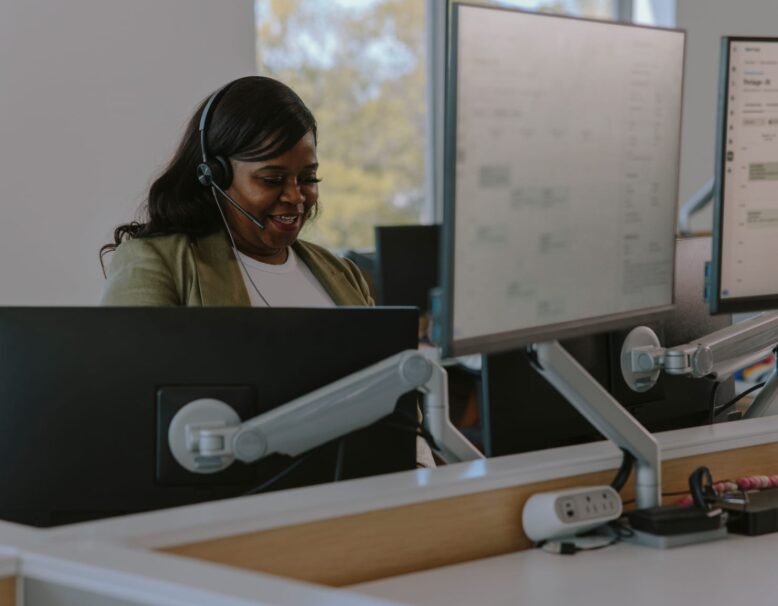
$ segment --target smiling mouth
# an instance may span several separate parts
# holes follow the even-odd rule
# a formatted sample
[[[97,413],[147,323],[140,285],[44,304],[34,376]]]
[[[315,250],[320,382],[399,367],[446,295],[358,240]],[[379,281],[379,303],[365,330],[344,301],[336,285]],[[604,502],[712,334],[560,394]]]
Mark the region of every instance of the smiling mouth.
[[[285,230],[296,229],[300,224],[301,214],[284,214],[282,215],[270,215],[268,218],[279,228]]]

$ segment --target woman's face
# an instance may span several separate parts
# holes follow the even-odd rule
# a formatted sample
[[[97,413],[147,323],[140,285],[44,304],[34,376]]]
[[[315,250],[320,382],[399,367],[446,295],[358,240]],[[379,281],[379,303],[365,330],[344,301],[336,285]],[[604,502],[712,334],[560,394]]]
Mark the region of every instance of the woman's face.
[[[274,264],[284,263],[287,256],[286,248],[297,240],[301,228],[318,198],[317,158],[314,136],[309,131],[295,146],[285,153],[273,159],[253,162],[230,160],[233,170],[233,181],[226,191],[234,200],[266,226],[264,230],[260,229],[230,204],[225,202],[223,206],[237,246],[240,251],[262,262]]]

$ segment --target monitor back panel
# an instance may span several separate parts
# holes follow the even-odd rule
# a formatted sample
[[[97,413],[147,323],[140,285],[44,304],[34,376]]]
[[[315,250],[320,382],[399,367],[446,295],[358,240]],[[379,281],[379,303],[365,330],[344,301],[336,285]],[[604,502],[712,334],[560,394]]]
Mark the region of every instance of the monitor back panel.
[[[416,347],[418,314],[415,309],[277,309],[45,308],[0,308],[0,456],[5,463],[0,469],[0,519],[45,526],[161,508],[244,494],[288,469],[293,460],[276,454],[252,466],[236,463],[226,471],[206,476],[185,473],[161,478],[159,454],[166,454],[159,401],[218,396],[236,405],[245,420],[403,350]],[[415,462],[415,436],[408,428],[398,429],[394,425],[407,422],[397,415],[313,451],[291,472],[281,476],[268,490],[332,481],[339,460],[343,479],[414,468]],[[404,396],[397,407],[415,416],[415,396]]]
[[[440,225],[410,225],[408,226],[377,226],[375,230],[376,252],[376,269],[375,280],[377,303],[381,305],[413,305],[425,311],[428,307],[429,290],[439,285]]]

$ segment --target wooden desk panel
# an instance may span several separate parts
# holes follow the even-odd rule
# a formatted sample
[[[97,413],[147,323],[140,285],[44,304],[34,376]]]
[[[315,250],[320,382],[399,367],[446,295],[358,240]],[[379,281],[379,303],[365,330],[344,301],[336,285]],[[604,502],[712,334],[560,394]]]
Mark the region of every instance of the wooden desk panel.
[[[7,577],[0,579],[0,606],[16,606],[16,577]]]
[[[534,493],[576,486],[609,484],[615,474],[615,470],[569,477],[342,517],[160,549],[169,553],[332,586],[343,586],[507,553],[530,548],[532,544],[521,529],[521,511],[526,499]],[[748,475],[778,473],[778,444],[767,444],[665,461],[663,465],[663,487],[666,493],[686,490],[689,474],[700,465],[709,466],[715,480]],[[625,501],[634,498],[634,485],[631,481],[621,493]]]

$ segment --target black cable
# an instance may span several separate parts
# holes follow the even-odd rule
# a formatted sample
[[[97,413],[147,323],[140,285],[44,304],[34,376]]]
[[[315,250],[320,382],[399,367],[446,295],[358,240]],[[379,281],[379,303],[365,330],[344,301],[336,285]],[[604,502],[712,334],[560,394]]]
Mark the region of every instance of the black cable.
[[[414,414],[401,409],[398,409],[394,411],[411,423],[411,427],[393,423],[390,421],[385,424],[396,428],[413,431],[425,440],[433,451],[440,452],[440,448],[431,433],[424,427],[423,423],[419,421],[418,417]]]
[[[634,536],[634,530],[620,520],[617,519],[612,521],[607,524],[614,532],[618,536],[619,540],[623,540],[625,538],[630,538]]]
[[[766,382],[761,382],[747,389],[733,398],[733,399],[720,406],[715,409],[715,415],[717,416],[721,414],[726,410],[735,404],[741,399],[747,395],[760,388],[764,386]]]
[[[274,476],[270,478],[258,486],[244,493],[243,496],[246,496],[258,494],[262,492],[290,473],[309,459],[317,450],[313,450],[299,458],[283,469]]]
[[[717,380],[713,385],[710,396],[709,403],[709,424],[714,424],[716,413],[716,395],[720,384]]]
[[[399,430],[407,433],[411,433],[418,437],[423,438],[433,451],[440,454],[440,450],[434,439],[428,431],[422,427],[414,427],[399,423],[389,422],[382,424],[385,427]]]
[[[623,457],[621,465],[614,480],[611,482],[611,486],[616,492],[620,492],[629,478],[635,462],[635,457],[626,449],[622,448]]]
[[[579,552],[600,550],[611,546],[619,542],[626,537],[632,536],[634,533],[629,529],[613,523],[610,523],[605,526],[611,531],[613,535],[608,542],[602,544],[590,546],[579,546],[574,540],[543,540],[536,543],[535,546],[549,553],[561,555],[573,555]],[[598,535],[600,529],[596,529],[592,531],[581,535],[576,538],[584,538]]]

